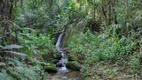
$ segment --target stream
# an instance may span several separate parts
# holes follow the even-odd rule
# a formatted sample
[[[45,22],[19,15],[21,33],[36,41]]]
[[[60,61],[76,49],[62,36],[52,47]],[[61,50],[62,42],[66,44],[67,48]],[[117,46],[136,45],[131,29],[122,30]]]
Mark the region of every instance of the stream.
[[[60,34],[57,41],[55,47],[56,45],[57,54],[61,54],[62,57],[61,58],[56,64],[56,66],[57,70],[58,70],[56,74],[49,74],[47,80],[79,80],[79,73],[81,72],[77,71],[73,71],[69,70],[66,66],[66,64],[68,61],[67,54],[70,54],[68,50],[66,48],[65,50],[64,44],[65,40],[64,42],[66,34],[65,32],[64,32]]]
[[[66,68],[66,64],[68,61],[67,56],[66,58],[68,51],[64,49],[64,39],[66,35],[65,33],[61,33],[58,38],[56,45],[56,49],[59,55],[60,53],[62,56],[60,60],[58,60],[60,61],[56,63],[56,66],[58,70],[57,74],[61,74],[69,72],[70,70]],[[58,66],[59,65],[61,66]]]

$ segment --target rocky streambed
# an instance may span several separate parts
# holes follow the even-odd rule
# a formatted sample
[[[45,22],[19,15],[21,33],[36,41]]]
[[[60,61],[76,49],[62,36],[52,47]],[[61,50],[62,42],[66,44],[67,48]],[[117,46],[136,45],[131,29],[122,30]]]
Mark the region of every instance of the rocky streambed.
[[[43,55],[44,61],[45,59],[47,63],[46,64],[44,63],[39,63],[43,65],[43,69],[46,70],[44,71],[52,74],[56,74],[54,73],[59,74],[63,74],[68,73],[74,71],[80,71],[81,67],[81,64],[77,61],[80,61],[76,58],[78,57],[73,54],[69,53],[66,55],[66,59],[65,57],[64,59],[60,53],[54,53],[53,52],[54,56],[50,56],[49,58],[49,54],[47,54]],[[64,70],[65,68],[65,72]]]
[[[81,72],[77,71],[73,71],[69,72],[65,74],[48,74],[48,76],[46,80],[79,80],[79,73]]]
[[[78,63],[75,57],[76,56],[71,55],[69,52],[68,56],[67,54],[65,60],[60,53],[56,53],[58,54],[55,54],[54,59],[53,57],[51,61],[54,61],[48,65],[44,67],[45,71],[48,72],[47,79],[48,80],[79,80],[81,65],[80,67],[79,61]]]
[[[60,34],[56,43],[56,52],[53,57],[53,58],[47,61],[50,62],[50,65],[48,65],[44,67],[45,71],[46,71],[51,74],[48,75],[48,76],[47,80],[79,80],[79,72],[81,68],[80,64],[77,62],[77,57],[71,54],[69,50],[68,52],[68,49],[64,47],[64,45],[66,34],[65,32],[64,32]],[[48,54],[47,56],[49,57]]]

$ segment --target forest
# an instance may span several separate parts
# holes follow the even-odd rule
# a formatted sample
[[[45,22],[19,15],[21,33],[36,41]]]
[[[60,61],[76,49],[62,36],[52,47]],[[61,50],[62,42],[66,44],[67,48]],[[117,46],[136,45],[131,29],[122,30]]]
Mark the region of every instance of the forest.
[[[142,0],[0,0],[0,80],[142,80]]]

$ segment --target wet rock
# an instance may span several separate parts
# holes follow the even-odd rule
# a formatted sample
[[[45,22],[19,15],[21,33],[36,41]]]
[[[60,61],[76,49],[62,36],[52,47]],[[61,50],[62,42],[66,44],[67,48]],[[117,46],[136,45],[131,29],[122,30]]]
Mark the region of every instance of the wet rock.
[[[57,71],[57,69],[55,65],[51,63],[47,65],[46,65],[43,67],[46,72],[52,73],[56,73]]]
[[[48,78],[45,80],[52,80],[52,78]]]
[[[63,76],[62,79],[63,80],[67,80],[69,78],[67,76]]]
[[[57,78],[54,79],[54,78],[50,80],[62,80]]]
[[[62,63],[58,62],[57,64],[56,62],[56,67],[63,67]]]
[[[61,67],[59,68],[58,69],[57,75],[58,74],[64,74],[70,71],[70,70],[65,67]]]
[[[67,59],[65,58],[60,59],[62,60],[58,60],[60,61],[56,63],[56,67],[64,67],[65,65],[66,62],[67,64]]]
[[[54,78],[50,80],[62,80],[57,78],[54,79]]]
[[[68,63],[67,61],[66,67],[71,70],[74,71],[80,71],[80,67],[81,68],[79,63],[76,61],[69,61]]]

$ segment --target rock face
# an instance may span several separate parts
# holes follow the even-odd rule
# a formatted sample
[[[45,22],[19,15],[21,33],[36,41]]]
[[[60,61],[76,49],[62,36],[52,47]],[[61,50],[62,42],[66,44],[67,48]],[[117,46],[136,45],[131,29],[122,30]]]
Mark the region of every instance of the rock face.
[[[79,63],[76,61],[69,61],[66,65],[67,68],[73,71],[80,71],[80,67],[81,68]]]

